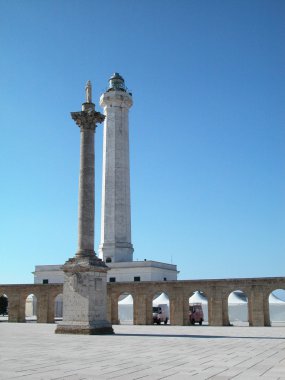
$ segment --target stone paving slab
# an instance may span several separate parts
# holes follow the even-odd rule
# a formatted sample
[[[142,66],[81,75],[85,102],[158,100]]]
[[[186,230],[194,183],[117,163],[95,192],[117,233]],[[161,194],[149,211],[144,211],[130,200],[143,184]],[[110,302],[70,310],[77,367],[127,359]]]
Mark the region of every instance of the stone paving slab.
[[[285,327],[225,327],[195,326],[133,326],[129,325],[113,326],[116,334],[111,336],[54,335],[56,325],[28,323],[24,324],[1,322],[0,327],[0,379],[57,380],[63,379],[72,380],[95,379],[105,380],[110,379],[134,380],[145,379],[185,379],[204,380],[208,379],[221,380],[229,379],[242,380],[285,380]]]

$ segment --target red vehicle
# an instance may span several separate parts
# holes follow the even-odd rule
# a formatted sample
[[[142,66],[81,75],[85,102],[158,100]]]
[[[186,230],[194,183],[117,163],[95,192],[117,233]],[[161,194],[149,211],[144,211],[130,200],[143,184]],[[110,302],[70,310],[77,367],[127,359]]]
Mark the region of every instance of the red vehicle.
[[[202,304],[200,303],[194,303],[189,305],[189,320],[190,324],[194,325],[195,323],[199,323],[199,325],[202,325],[203,320],[204,322],[204,317],[203,313]]]

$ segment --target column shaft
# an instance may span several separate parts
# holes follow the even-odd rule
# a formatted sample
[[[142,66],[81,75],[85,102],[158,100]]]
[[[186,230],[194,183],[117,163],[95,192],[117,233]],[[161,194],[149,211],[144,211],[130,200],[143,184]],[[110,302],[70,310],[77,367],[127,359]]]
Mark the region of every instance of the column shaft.
[[[94,214],[95,212],[94,195],[94,135],[95,137],[94,129],[87,129],[81,126],[80,161],[79,191],[78,225],[78,250],[77,255],[83,256],[94,255]]]

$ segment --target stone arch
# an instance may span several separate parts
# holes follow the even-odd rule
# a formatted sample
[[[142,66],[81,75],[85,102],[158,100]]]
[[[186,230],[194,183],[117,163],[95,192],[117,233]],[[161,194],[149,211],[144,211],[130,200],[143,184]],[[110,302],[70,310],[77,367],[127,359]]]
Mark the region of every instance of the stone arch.
[[[1,320],[8,320],[9,306],[9,301],[8,297],[5,293],[1,294],[0,292],[0,314]]]
[[[273,326],[285,326],[285,285],[284,288],[277,288],[272,290],[267,297],[270,325]]]
[[[33,322],[37,321],[37,296],[33,293],[32,293],[28,295],[25,300],[25,321],[28,322]]]
[[[56,295],[54,299],[54,320],[57,321],[62,320],[63,314],[63,295],[64,294],[60,293]]]
[[[118,320],[119,324],[134,324],[134,298],[131,292],[127,291],[120,293],[118,297],[117,296],[118,314]]]
[[[165,289],[164,291],[159,290],[155,292],[152,292],[152,323],[161,324],[166,324],[170,323],[170,298],[168,293]]]
[[[208,311],[208,297],[207,293],[203,290],[199,288],[195,289],[195,291],[194,289],[188,298],[189,308],[189,313],[188,317],[189,323],[194,324],[195,324],[199,323],[200,325],[204,324],[208,324],[209,320]],[[191,317],[192,314],[192,319]]]
[[[228,316],[228,320],[229,324],[235,326],[235,325],[242,326],[249,326],[249,300],[248,291],[242,288],[238,288],[236,289],[231,289],[227,294]]]

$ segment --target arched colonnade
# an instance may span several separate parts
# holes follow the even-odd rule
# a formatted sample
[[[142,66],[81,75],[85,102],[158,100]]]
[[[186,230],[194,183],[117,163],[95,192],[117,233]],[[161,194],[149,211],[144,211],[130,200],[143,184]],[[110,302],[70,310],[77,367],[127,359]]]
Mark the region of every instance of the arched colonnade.
[[[159,293],[164,293],[169,297],[170,311],[170,323],[173,325],[189,325],[189,299],[195,291],[202,292],[204,297],[208,299],[208,319],[209,325],[216,326],[230,326],[228,297],[233,291],[240,290],[246,294],[248,299],[248,318],[249,326],[270,326],[269,299],[269,295],[276,289],[285,289],[285,278],[280,278],[262,278],[240,279],[204,280],[191,280],[167,282],[116,283],[108,284],[108,314],[112,324],[116,324],[119,322],[118,315],[118,301],[121,294],[130,294],[133,298],[133,316],[135,325],[147,325],[152,324],[152,302],[155,295]]]
[[[59,284],[24,284],[20,285],[0,285],[0,295],[5,294],[8,299],[8,322],[26,322],[26,301],[28,296],[32,295],[36,297],[37,303],[37,323],[54,323],[55,311],[55,301],[57,296],[62,293],[63,286]]]
[[[108,317],[112,324],[118,324],[118,302],[120,295],[124,293],[131,294],[133,298],[133,322],[137,325],[145,325],[152,324],[152,301],[156,294],[165,293],[169,297],[170,309],[170,321],[172,325],[188,325],[189,305],[189,299],[197,289],[204,294],[208,301],[208,317],[209,325],[216,326],[229,326],[228,299],[229,295],[237,289],[242,291],[248,296],[248,317],[250,326],[270,326],[269,295],[276,289],[285,289],[285,278],[281,277],[269,278],[232,279],[206,280],[197,280],[150,282],[107,283],[107,307]],[[24,285],[0,285],[0,294],[7,295],[9,302],[9,322],[25,322],[25,303],[28,295],[33,294],[37,297],[37,323],[53,323],[55,314],[55,303],[56,297],[63,292],[63,284],[26,284]]]

